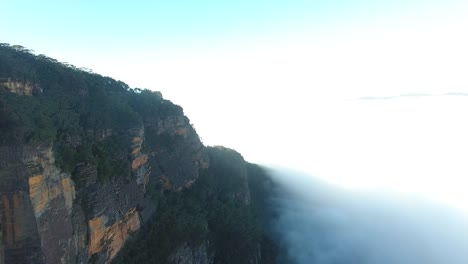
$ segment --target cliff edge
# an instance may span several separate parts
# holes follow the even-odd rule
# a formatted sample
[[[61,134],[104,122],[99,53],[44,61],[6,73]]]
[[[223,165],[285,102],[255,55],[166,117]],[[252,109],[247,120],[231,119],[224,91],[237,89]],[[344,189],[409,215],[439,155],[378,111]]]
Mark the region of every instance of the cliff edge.
[[[24,49],[0,44],[0,80],[9,80],[0,84],[0,263],[103,263],[136,260],[135,245],[156,244],[162,247],[150,253],[140,250],[141,256],[159,258],[160,263],[228,263],[222,255],[236,255],[231,247],[237,247],[237,243],[244,244],[241,254],[243,263],[261,263],[261,241],[265,238],[256,223],[258,215],[252,211],[247,164],[237,152],[222,147],[208,148],[203,145],[199,137],[180,107],[163,98],[160,93],[142,89],[132,89],[122,82],[64,64],[42,55],[37,56]],[[226,242],[226,234],[249,241]],[[230,218],[246,223],[228,223]],[[256,234],[240,234],[248,230]],[[141,263],[150,260],[139,257]]]

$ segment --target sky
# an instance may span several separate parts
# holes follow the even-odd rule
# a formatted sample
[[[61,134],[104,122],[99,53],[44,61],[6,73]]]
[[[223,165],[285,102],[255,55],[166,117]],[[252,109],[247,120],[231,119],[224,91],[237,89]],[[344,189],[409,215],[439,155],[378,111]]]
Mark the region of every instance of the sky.
[[[223,145],[237,149],[250,161],[299,169],[335,183],[355,188],[388,188],[404,192],[416,192],[462,207],[467,198],[462,187],[466,185],[468,150],[467,128],[464,115],[467,111],[468,75],[468,2],[455,0],[437,1],[408,0],[404,1],[339,0],[323,1],[306,0],[170,1],[2,1],[0,42],[22,45],[41,54],[124,81],[131,86],[161,91],[164,97],[182,105],[204,142],[209,145]]]

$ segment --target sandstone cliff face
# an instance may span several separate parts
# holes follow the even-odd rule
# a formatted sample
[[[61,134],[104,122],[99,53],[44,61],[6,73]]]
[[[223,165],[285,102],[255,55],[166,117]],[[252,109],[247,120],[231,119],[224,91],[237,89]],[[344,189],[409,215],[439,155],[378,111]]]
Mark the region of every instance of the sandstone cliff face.
[[[90,164],[77,164],[73,178],[79,181],[74,183],[70,174],[62,172],[55,164],[52,145],[22,146],[24,145],[0,146],[0,263],[86,263],[91,260],[100,263],[110,262],[122,248],[131,234],[138,231],[143,223],[156,211],[156,205],[145,196],[146,186],[150,181],[158,181],[165,179],[172,190],[178,190],[193,183],[198,178],[198,167],[208,165],[202,144],[185,116],[171,116],[125,132],[131,139],[128,156],[131,174],[125,177],[115,177],[107,181],[99,181],[97,166]],[[145,133],[153,133],[157,136],[165,135],[178,137],[174,151],[163,150],[145,146]],[[96,133],[98,141],[103,141],[117,131],[105,130]],[[79,146],[82,140],[77,138],[69,141]]]
[[[5,245],[4,256],[6,263],[63,263],[86,262],[94,254],[101,254],[103,262],[112,259],[122,247],[129,234],[136,231],[140,228],[140,221],[136,207],[138,199],[142,199],[143,195],[136,182],[132,184],[124,184],[120,182],[115,182],[108,184],[100,184],[95,181],[87,186],[90,190],[80,190],[81,205],[75,199],[75,186],[70,174],[61,172],[54,164],[54,159],[51,146],[39,146],[33,147],[13,146],[0,148],[0,154],[2,158],[0,177],[1,209],[3,242]],[[92,167],[79,172],[92,174],[87,179],[92,179],[96,171]]]
[[[144,223],[156,210],[156,205],[145,194],[147,185],[150,181],[157,182],[164,179],[171,186],[175,186],[174,190],[179,190],[194,181],[198,176],[198,168],[202,162],[204,147],[185,116],[176,117],[181,121],[175,127],[173,123],[174,117],[160,118],[158,123],[148,123],[141,127],[132,129],[127,132],[131,137],[129,149],[129,158],[131,169],[130,178],[116,178],[109,182],[98,182],[97,177],[97,170],[91,166],[84,166],[80,169],[76,178],[88,180],[81,183],[87,187],[80,192],[80,197],[85,209],[87,222],[88,238],[88,256],[92,256],[94,260],[100,263],[112,260],[119,252],[131,234],[139,230]],[[163,135],[174,136],[180,129],[188,131],[178,142],[179,149],[161,150],[146,144],[145,139],[147,135],[159,137]],[[181,168],[191,168],[191,170],[181,172]],[[84,257],[79,261],[85,261]]]
[[[51,146],[5,146],[0,148],[1,163],[0,168],[0,192],[1,196],[0,209],[4,249],[4,256],[6,263],[43,263],[47,261],[51,263],[63,263],[69,260],[68,256],[74,246],[72,235],[73,231],[70,219],[74,196],[74,187],[69,174],[62,173],[54,165],[54,160]]]
[[[120,219],[116,221],[109,226],[108,224],[109,220],[105,215],[91,219],[89,222],[90,242],[89,247],[89,254],[92,255],[100,253],[107,247],[106,251],[108,254],[107,258],[110,260],[115,257],[120,250],[131,233],[140,230],[140,219],[135,208],[132,208]]]

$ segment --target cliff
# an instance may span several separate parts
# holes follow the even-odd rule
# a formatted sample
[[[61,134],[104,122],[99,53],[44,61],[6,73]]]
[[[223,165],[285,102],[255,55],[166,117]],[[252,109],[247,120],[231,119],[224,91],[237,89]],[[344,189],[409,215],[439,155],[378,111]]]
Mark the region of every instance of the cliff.
[[[137,260],[136,254],[142,257],[140,263],[149,262],[151,254],[162,263],[239,263],[225,258],[229,256],[244,263],[261,263],[263,233],[255,219],[259,217],[253,210],[249,177],[248,165],[238,152],[220,147],[206,148],[180,107],[163,98],[160,93],[139,89],[132,89],[122,82],[62,64],[43,55],[39,56],[1,44],[0,49],[0,80],[9,80],[0,84],[0,263],[104,263]],[[135,251],[135,245],[139,245],[139,250]]]
[[[198,176],[197,165],[206,163],[201,161],[202,151],[200,142],[188,142],[189,134],[178,143],[178,147],[186,150],[190,154],[169,153],[169,158],[153,151],[148,154],[141,151],[144,140],[144,128],[137,128],[127,132],[132,138],[128,147],[128,162],[131,168],[129,175],[117,176],[110,180],[100,181],[97,166],[92,164],[77,164],[73,176],[56,166],[52,145],[25,145],[21,144],[5,145],[0,147],[0,208],[5,263],[86,263],[93,256],[101,262],[106,262],[115,257],[131,234],[139,230],[143,220],[155,212],[155,205],[145,196],[146,186],[151,179],[156,182],[161,178],[174,190],[179,189],[195,180]],[[167,125],[168,131],[162,125],[159,132],[171,135],[173,127]],[[147,162],[159,157],[167,158],[158,164]],[[190,124],[179,123],[180,128]],[[176,169],[188,168],[182,172]]]
[[[2,233],[4,237],[4,251],[6,263],[41,263],[45,258],[58,262],[61,258],[68,260],[69,251],[73,245],[71,214],[75,195],[74,185],[69,174],[63,173],[54,166],[54,160],[50,146],[16,146],[4,146],[0,147],[1,162],[0,167],[0,186],[1,200],[0,204],[2,224]],[[41,247],[47,247],[47,251],[43,252]]]
[[[264,216],[259,207],[265,208],[268,198],[263,192],[271,190],[269,185],[271,181],[266,175],[265,171],[258,166],[247,163],[240,154],[233,150],[223,147],[206,147],[210,163],[208,167],[201,168],[198,179],[188,188],[176,193],[166,193],[158,197],[158,210],[155,217],[147,224],[134,240],[131,240],[117,259],[115,263],[145,263],[149,262],[162,263],[198,263],[202,264],[219,263],[274,263],[275,253],[275,247],[266,235],[262,222],[266,223]]]

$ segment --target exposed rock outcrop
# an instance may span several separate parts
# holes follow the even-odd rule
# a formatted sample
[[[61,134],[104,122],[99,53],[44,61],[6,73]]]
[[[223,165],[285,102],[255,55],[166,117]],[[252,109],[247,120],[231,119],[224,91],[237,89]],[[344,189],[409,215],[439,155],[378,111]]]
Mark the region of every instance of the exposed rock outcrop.
[[[25,81],[13,80],[9,78],[2,78],[4,79],[0,79],[0,87],[2,87],[13,93],[20,95],[24,95],[28,96],[32,95],[34,91],[40,91],[41,89],[33,83]]]
[[[51,146],[7,146],[0,148],[0,155],[2,159],[0,166],[0,193],[2,197],[0,207],[5,246],[5,259],[7,263],[41,263],[45,262],[52,263],[62,263],[68,261],[74,246],[72,235],[73,231],[72,225],[70,220],[74,196],[74,186],[69,174],[63,173],[54,166],[54,160]]]
[[[89,253],[91,255],[102,252],[106,248],[108,260],[112,260],[120,250],[131,233],[138,231],[140,228],[140,221],[138,213],[134,207],[126,213],[122,219],[115,221],[112,225],[108,226],[107,223],[109,219],[104,215],[90,220],[89,223],[90,240]]]
[[[131,162],[132,172],[136,177],[137,184],[142,185],[140,184],[146,185],[149,180],[150,171],[151,173],[150,167],[148,164],[148,154],[143,154],[142,151],[144,136],[144,127],[130,130],[130,134],[133,136],[131,143]]]

